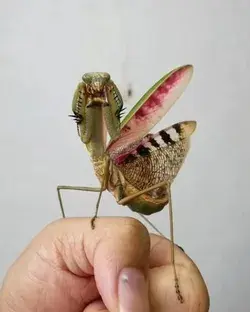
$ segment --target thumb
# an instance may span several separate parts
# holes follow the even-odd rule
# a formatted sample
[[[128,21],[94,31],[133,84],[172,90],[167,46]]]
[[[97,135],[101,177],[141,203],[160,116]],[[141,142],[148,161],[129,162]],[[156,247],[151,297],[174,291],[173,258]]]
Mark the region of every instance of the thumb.
[[[85,238],[85,249],[86,255],[93,268],[97,287],[104,303],[109,311],[132,312],[145,312],[149,311],[148,286],[148,272],[149,264],[150,242],[148,231],[140,222],[132,218],[103,218],[97,220],[94,232],[90,227],[90,225],[86,226],[86,237],[91,237],[88,242]]]

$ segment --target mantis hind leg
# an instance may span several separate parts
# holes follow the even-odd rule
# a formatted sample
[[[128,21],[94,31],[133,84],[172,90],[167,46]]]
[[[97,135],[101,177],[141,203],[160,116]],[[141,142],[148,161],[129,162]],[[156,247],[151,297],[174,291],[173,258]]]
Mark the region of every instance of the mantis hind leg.
[[[60,205],[61,213],[63,218],[65,218],[65,210],[64,210],[62,198],[61,193],[62,190],[69,190],[82,191],[95,192],[99,192],[98,202],[97,203],[96,207],[95,214],[91,220],[91,225],[93,229],[94,227],[94,222],[97,217],[100,200],[100,195],[102,192],[103,191],[102,188],[98,187],[91,187],[73,186],[72,186],[61,185],[57,186],[57,192]]]
[[[169,210],[170,228],[171,251],[171,263],[172,263],[175,282],[175,288],[178,300],[182,303],[184,302],[184,299],[181,293],[179,284],[179,280],[177,274],[175,262],[175,249],[174,251],[175,245],[174,240],[173,219],[173,212],[172,205],[171,190],[170,185],[168,181],[164,181],[157,184],[142,191],[140,191],[132,195],[123,198],[117,203],[120,204],[124,205],[127,203],[131,200],[143,194],[165,185],[167,186]],[[164,236],[146,217],[140,214],[144,220],[152,226],[160,235]]]
[[[173,220],[173,212],[172,205],[171,190],[169,185],[167,189],[168,190],[169,208],[170,229],[171,245],[171,260],[173,267],[174,274],[175,280],[175,287],[177,296],[179,301],[182,303],[184,302],[184,299],[181,293],[179,284],[179,280],[177,275],[175,263],[174,241],[174,237]]]
[[[153,223],[146,217],[142,214],[140,213],[138,213],[141,217],[143,219],[154,229],[157,233],[165,238],[166,237]],[[175,245],[179,247],[183,252],[185,252],[183,248],[177,244],[175,242]]]
[[[142,214],[141,213],[137,213],[141,216],[141,218],[147,222],[158,234],[164,237],[166,236],[161,232],[160,231],[149,219]]]

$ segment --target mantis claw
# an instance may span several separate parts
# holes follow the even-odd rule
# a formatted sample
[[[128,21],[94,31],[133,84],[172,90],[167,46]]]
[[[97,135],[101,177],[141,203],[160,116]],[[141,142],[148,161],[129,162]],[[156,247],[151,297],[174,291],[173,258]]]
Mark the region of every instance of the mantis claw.
[[[95,215],[93,218],[92,216],[91,223],[91,227],[93,231],[95,228],[95,221],[97,217]]]

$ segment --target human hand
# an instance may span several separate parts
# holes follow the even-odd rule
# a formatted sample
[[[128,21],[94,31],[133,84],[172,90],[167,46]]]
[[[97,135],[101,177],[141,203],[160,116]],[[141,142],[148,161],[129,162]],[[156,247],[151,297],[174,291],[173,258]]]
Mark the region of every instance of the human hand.
[[[175,292],[172,266],[170,262],[170,241],[157,235],[149,234],[145,227],[138,221],[132,218],[98,218],[95,230],[91,229],[89,218],[69,218],[54,222],[46,227],[30,244],[11,267],[6,276],[0,294],[0,312],[24,312],[43,311],[50,312],[54,311],[67,312],[154,312],[179,311],[206,312],[209,308],[209,298],[206,286],[198,269],[188,256],[177,247],[175,249],[176,266],[180,284],[180,289],[184,298],[183,305],[178,300]]]

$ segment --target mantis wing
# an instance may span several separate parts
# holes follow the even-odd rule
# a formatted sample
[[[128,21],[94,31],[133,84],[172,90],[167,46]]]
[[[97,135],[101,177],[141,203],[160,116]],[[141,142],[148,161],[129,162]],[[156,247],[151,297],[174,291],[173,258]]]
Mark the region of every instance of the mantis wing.
[[[143,191],[160,183],[164,182],[169,185],[171,185],[183,164],[188,152],[190,145],[190,137],[195,130],[196,126],[196,121],[184,121],[173,125],[154,134],[147,135],[140,143],[137,148],[128,154],[121,154],[113,161],[121,174],[122,173],[124,179],[122,185],[122,193],[118,193],[118,199],[133,195],[139,191]],[[133,210],[148,215],[161,210],[167,203],[169,199],[166,185],[146,193],[143,197],[126,204]]]
[[[148,91],[138,102],[132,109],[121,123],[121,128],[119,137],[112,141],[108,144],[107,150],[111,157],[123,153],[124,151],[128,152],[127,148],[133,149],[141,140],[161,119],[168,111],[185,90],[192,76],[193,70],[192,65],[185,65],[174,70],[164,76],[151,88]]]

